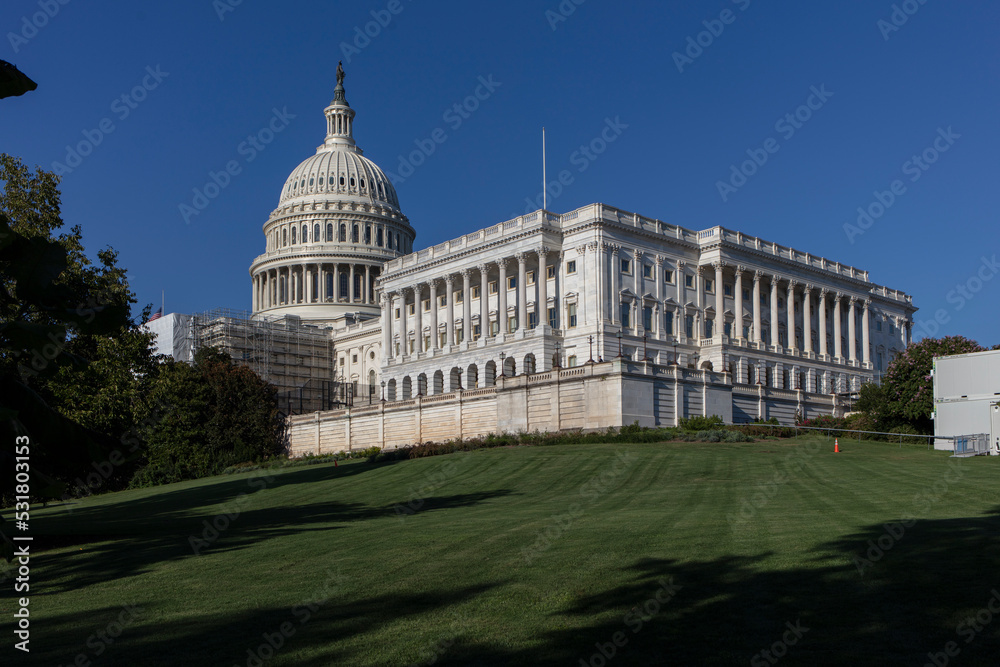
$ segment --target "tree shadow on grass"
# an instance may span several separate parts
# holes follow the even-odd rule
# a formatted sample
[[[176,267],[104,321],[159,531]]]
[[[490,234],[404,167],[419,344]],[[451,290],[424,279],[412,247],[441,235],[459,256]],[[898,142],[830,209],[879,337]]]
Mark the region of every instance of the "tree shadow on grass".
[[[633,577],[628,584],[580,597],[553,616],[564,619],[557,625],[572,626],[595,616],[601,620],[543,633],[543,647],[527,650],[458,642],[437,664],[694,665],[804,665],[815,666],[872,665],[925,665],[933,654],[940,665],[1000,665],[1000,511],[982,517],[920,521],[899,535],[870,568],[855,557],[868,559],[867,551],[888,533],[883,523],[820,546],[814,565],[774,570],[773,554],[683,562],[667,559],[640,559],[625,568]],[[946,656],[949,641],[958,654]],[[994,612],[983,611],[993,597]],[[669,583],[680,586],[669,596]]]
[[[350,581],[318,574],[315,591],[293,606],[264,608],[235,615],[212,613],[210,600],[191,600],[193,609],[205,609],[182,620],[159,620],[155,602],[139,601],[138,621],[115,628],[124,610],[120,607],[106,607],[47,618],[37,632],[32,654],[21,664],[70,665],[79,653],[102,667],[151,667],[251,665],[321,667],[366,663],[376,655],[391,656],[381,664],[409,664],[419,659],[428,643],[411,636],[411,647],[372,646],[365,656],[342,642],[390,624],[422,616],[430,610],[441,610],[469,602],[499,584],[481,585],[428,593],[363,597]],[[111,644],[104,643],[99,632],[118,635]]]
[[[107,532],[62,535],[42,534],[37,539],[42,547],[79,547],[79,552],[50,553],[43,551],[34,557],[35,566],[43,572],[46,567],[59,577],[57,583],[51,575],[43,594],[54,594],[146,572],[160,563],[191,557],[230,552],[256,546],[267,540],[280,539],[310,531],[334,531],[348,523],[377,519],[391,519],[400,515],[399,505],[371,506],[356,503],[319,502],[308,505],[265,507],[257,509],[242,509],[235,504],[230,514],[193,516],[162,529],[160,534],[121,535],[113,531],[127,526],[112,519]],[[497,489],[490,491],[430,497],[422,500],[422,513],[466,508],[513,494],[509,489]],[[103,526],[99,519],[89,524],[90,530],[100,530]]]

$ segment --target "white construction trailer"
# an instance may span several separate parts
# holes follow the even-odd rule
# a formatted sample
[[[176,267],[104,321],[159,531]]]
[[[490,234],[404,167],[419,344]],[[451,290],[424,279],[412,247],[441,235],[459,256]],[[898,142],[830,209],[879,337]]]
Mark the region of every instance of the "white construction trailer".
[[[988,442],[984,443],[985,453],[1000,455],[1000,349],[982,352],[938,357],[934,359],[933,372],[934,410],[932,415],[935,427],[935,435],[945,437],[986,434]],[[935,449],[951,450],[954,446],[950,440],[935,440]]]

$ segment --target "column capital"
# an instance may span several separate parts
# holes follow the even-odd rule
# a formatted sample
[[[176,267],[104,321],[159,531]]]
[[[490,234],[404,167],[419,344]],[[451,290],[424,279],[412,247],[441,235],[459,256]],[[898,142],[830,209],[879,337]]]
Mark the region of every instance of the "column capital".
[[[454,274],[449,274],[443,277],[446,285],[449,289],[453,287],[455,278]]]
[[[515,258],[519,264],[523,265],[526,261],[527,257],[525,252],[519,252],[515,254]]]
[[[747,270],[747,266],[740,264],[735,265],[735,270],[737,275],[741,274]]]
[[[632,252],[633,256],[636,261],[641,261],[644,255],[644,251],[638,248],[634,248]]]
[[[663,265],[666,260],[665,256],[659,255],[653,255],[652,258],[655,264],[661,266]]]
[[[784,280],[782,276],[778,274],[773,274],[770,279],[772,284],[776,284],[781,281]]]
[[[489,265],[486,263],[485,263],[478,265],[478,267],[477,267],[483,277],[487,275],[489,270]]]
[[[535,251],[540,260],[546,258],[544,257],[553,251],[551,249],[543,245]]]
[[[849,298],[849,303],[851,307],[854,307],[855,305],[858,301],[858,297],[854,295],[850,295]]]
[[[758,269],[759,270],[754,270],[753,275],[753,279],[754,283],[759,283],[765,275],[763,271]]]
[[[787,286],[788,291],[791,292],[798,286],[797,282],[793,280],[789,280]]]
[[[509,258],[504,257],[504,258],[497,259],[495,263],[497,264],[498,268],[505,269],[510,261]]]
[[[803,291],[804,295],[809,296],[812,292],[814,288],[812,284],[807,283],[803,283]]]
[[[715,261],[711,264],[714,269],[719,270],[723,269],[727,266],[726,262],[719,260],[720,261]]]
[[[686,267],[686,263],[687,264],[685,260],[677,260],[676,265],[677,270],[682,270]]]
[[[416,282],[418,283],[414,283],[413,288],[412,288],[415,295],[419,295],[423,291],[424,283],[420,282]]]
[[[817,289],[820,297],[820,299],[825,300],[827,296],[831,294],[830,290],[824,287],[821,287]]]
[[[860,299],[860,300],[865,310],[869,309],[870,305],[871,305],[872,301],[869,297],[864,297]]]
[[[468,268],[466,268],[459,271],[462,276],[464,280],[468,281],[471,276],[472,270]]]

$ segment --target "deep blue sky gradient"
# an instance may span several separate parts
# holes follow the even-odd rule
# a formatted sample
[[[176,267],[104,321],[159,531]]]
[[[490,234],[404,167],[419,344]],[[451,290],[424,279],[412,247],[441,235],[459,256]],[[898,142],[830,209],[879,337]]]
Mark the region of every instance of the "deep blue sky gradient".
[[[868,270],[873,281],[912,293],[921,323],[941,312],[939,334],[963,334],[988,344],[1000,343],[1000,277],[982,263],[1000,253],[997,225],[1000,82],[1000,5],[994,2],[928,0],[886,41],[877,22],[890,19],[893,2],[777,3],[762,0],[617,3],[587,0],[551,29],[559,1],[482,3],[400,0],[402,9],[365,48],[346,57],[341,47],[390,2],[242,2],[220,19],[212,0],[147,3],[71,0],[26,42],[10,43],[39,9],[39,0],[6,0],[2,9],[0,57],[16,64],[39,83],[38,91],[0,102],[0,149],[49,169],[106,118],[115,126],[62,182],[65,222],[82,225],[90,252],[109,245],[119,251],[141,305],[166,297],[168,312],[250,307],[249,262],[265,248],[261,227],[276,204],[285,178],[324,138],[323,108],[332,99],[337,60],[345,60],[347,97],[357,112],[355,137],[368,156],[389,172],[438,127],[448,138],[396,189],[422,248],[521,214],[541,190],[541,126],[547,127],[549,180],[569,169],[573,182],[548,204],[561,213],[596,200],[694,229],[721,225]],[[725,202],[716,184],[771,137],[781,148]],[[188,224],[178,208],[232,159],[242,171]],[[899,178],[907,189],[873,225],[851,243],[843,227]],[[941,127],[961,136],[915,183],[902,170],[907,160],[932,145]],[[673,57],[727,8],[736,18],[680,73]],[[266,127],[276,107],[296,116],[251,163],[238,151],[242,141]],[[834,94],[790,139],[774,123],[805,102],[813,85]],[[599,135],[609,117],[629,126],[585,171],[573,152]],[[489,76],[502,85],[456,128],[443,115]],[[141,83],[148,67],[169,73],[125,119],[114,101]]]

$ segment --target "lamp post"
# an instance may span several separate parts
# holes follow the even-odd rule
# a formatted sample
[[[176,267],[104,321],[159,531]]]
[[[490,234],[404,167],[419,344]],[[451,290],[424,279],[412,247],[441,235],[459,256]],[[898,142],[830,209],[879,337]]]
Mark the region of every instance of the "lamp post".
[[[385,389],[386,383],[383,379],[381,382],[381,402],[385,403]]]
[[[622,349],[621,342],[622,334],[621,330],[616,331],[616,336],[618,343],[618,351],[617,358],[622,358],[622,353],[621,355]]]
[[[500,377],[505,377],[505,360],[506,354],[502,351],[500,352],[501,368]]]
[[[593,335],[589,335],[591,336],[588,336],[589,348],[589,363],[594,363],[593,356],[592,351],[593,353]]]

